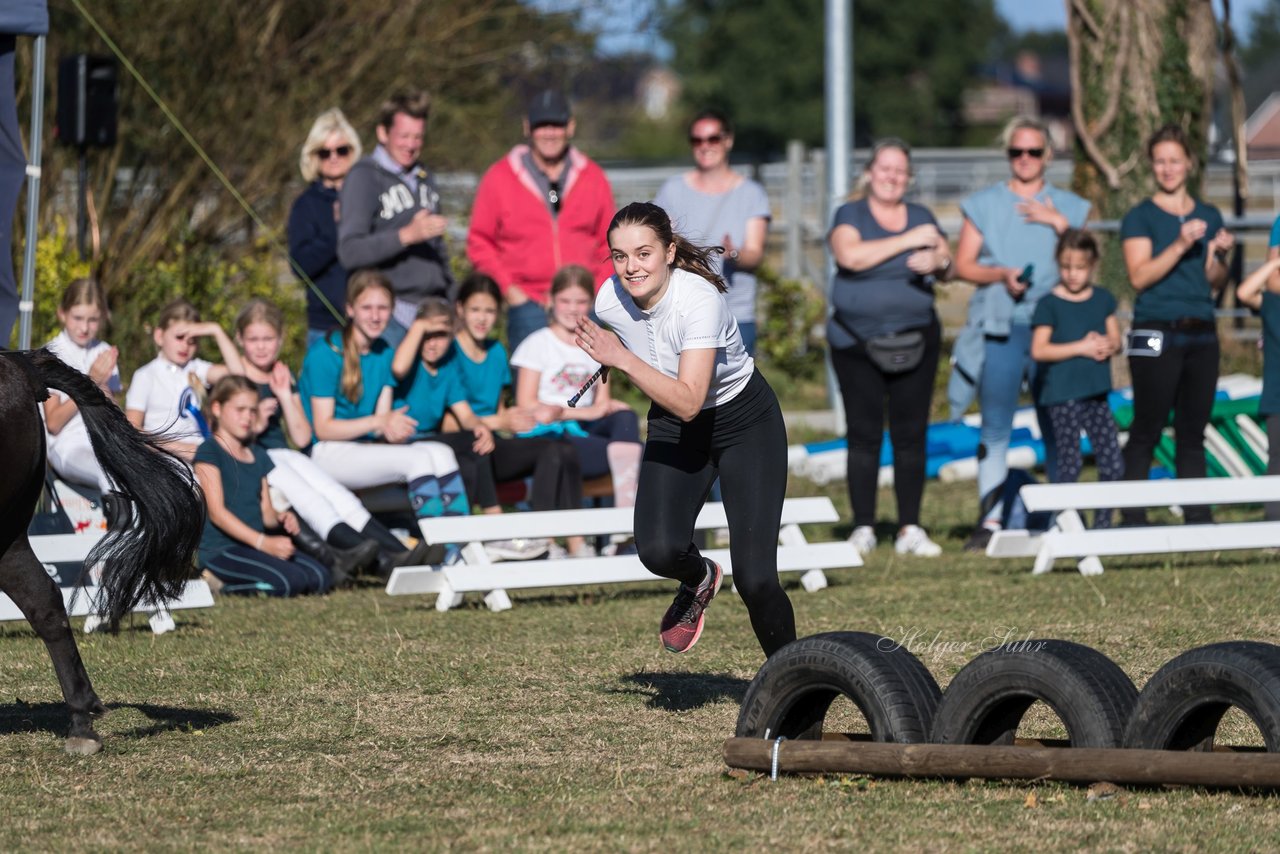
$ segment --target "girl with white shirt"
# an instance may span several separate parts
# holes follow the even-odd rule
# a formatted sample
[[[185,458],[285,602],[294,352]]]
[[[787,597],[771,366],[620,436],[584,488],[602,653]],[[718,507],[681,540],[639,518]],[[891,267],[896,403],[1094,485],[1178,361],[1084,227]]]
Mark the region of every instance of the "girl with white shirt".
[[[540,427],[525,435],[547,435],[559,432],[577,451],[584,479],[611,474],[616,507],[633,506],[641,451],[638,416],[626,403],[612,398],[607,384],[594,385],[585,392],[575,407],[567,407],[567,401],[600,366],[573,343],[579,318],[588,314],[596,293],[590,270],[574,264],[560,269],[552,280],[548,326],[529,335],[517,346],[510,363],[517,369],[516,407],[532,413]]]
[[[80,278],[69,285],[57,310],[57,316],[64,329],[45,346],[63,362],[89,376],[110,399],[121,390],[117,361],[118,349],[98,339],[99,330],[108,315],[104,293],[96,279]],[[99,488],[105,495],[113,489],[95,455],[82,419],[74,400],[55,389],[44,404],[47,453],[48,459],[58,476],[69,482]]]
[[[216,322],[201,322],[198,310],[187,299],[178,297],[162,308],[152,336],[159,352],[156,358],[134,372],[126,396],[125,406],[127,418],[135,427],[163,437],[169,450],[188,462],[192,461],[196,448],[211,434],[202,414],[200,401],[204,390],[228,374],[243,375],[243,366],[235,344]],[[212,363],[197,356],[198,338],[206,336],[214,338],[225,364]]]
[[[720,476],[730,532],[735,584],[748,610],[756,636],[767,657],[795,638],[794,610],[777,577],[777,541],[786,482],[786,433],[778,400],[744,348],[738,326],[724,299],[725,284],[714,268],[713,250],[696,247],[673,232],[668,214],[653,203],[631,203],[616,213],[607,232],[616,275],[604,283],[595,300],[596,314],[614,330],[607,332],[584,315],[576,327],[576,343],[599,364],[625,372],[634,384],[652,398],[635,510],[635,537],[640,559],[652,573],[681,581],[681,587],[659,630],[665,647],[674,653],[689,650],[702,634],[705,609],[720,587],[722,568],[700,554],[693,542],[694,523],[715,478]]]

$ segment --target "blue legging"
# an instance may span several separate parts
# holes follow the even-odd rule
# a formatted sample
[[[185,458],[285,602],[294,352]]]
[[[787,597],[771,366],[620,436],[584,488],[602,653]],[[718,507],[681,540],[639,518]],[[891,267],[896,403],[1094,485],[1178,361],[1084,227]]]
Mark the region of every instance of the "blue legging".
[[[1013,325],[1007,337],[986,337],[985,342],[985,356],[979,384],[979,400],[981,419],[978,473],[978,492],[980,501],[1002,486],[1008,474],[1007,454],[1024,375],[1034,388],[1036,377],[1036,364],[1030,357],[1031,326]],[[1047,410],[1041,407],[1035,407],[1045,448],[1045,467],[1048,477],[1052,482],[1056,469],[1056,451]],[[987,515],[987,519],[1000,519],[1003,509],[998,501]]]
[[[610,443],[620,441],[639,443],[639,422],[636,413],[630,410],[622,410],[598,419],[577,422],[589,434],[585,437],[570,435],[565,436],[578,453],[583,477],[589,479],[602,476],[610,473],[607,449]]]
[[[230,594],[262,594],[281,597],[326,593],[333,587],[330,571],[311,557],[296,552],[290,560],[282,560],[266,553],[243,545],[234,545],[207,561],[205,567],[224,583],[223,592]]]

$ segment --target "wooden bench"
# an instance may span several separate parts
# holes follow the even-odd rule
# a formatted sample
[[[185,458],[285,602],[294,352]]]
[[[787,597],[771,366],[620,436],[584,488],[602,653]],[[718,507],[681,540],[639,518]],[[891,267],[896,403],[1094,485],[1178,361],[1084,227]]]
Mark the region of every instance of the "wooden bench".
[[[100,532],[95,533],[34,536],[30,538],[32,549],[51,577],[58,583],[63,596],[68,616],[89,616],[100,591],[95,585],[76,589],[73,585],[90,550],[104,535]],[[175,628],[170,610],[213,607],[214,603],[212,594],[206,582],[197,579],[187,582],[181,598],[163,603],[141,603],[133,610],[150,614],[149,625],[157,635]],[[0,621],[26,620],[24,614],[8,596],[0,594]]]
[[[1085,528],[1079,511],[1103,508],[1123,509],[1162,506],[1253,504],[1280,502],[1280,475],[1245,478],[1213,478],[1062,484],[1028,484],[1019,491],[1028,512],[1049,511],[1057,513],[1053,527],[1043,534],[1014,530],[995,532],[986,550],[990,557],[1034,557],[1033,574],[1049,572],[1057,558],[1080,558],[1076,567],[1083,575],[1095,575],[1104,572],[1099,556],[1251,549],[1280,547],[1280,522],[1256,522],[1128,527],[1098,530]]]
[[[633,533],[633,512],[631,507],[581,510],[515,513],[421,520],[420,528],[429,542],[462,543],[461,562],[441,567],[400,567],[393,572],[385,589],[389,595],[437,593],[436,610],[447,610],[460,604],[464,593],[488,591],[484,601],[491,610],[498,611],[512,607],[505,590],[657,580],[634,555],[553,559],[492,563],[484,549],[484,542],[498,539],[605,535]],[[804,572],[801,581],[810,593],[828,586],[823,570],[863,565],[857,550],[847,542],[808,543],[799,524],[837,522],[839,517],[829,498],[795,498],[784,502],[778,552],[779,572]],[[722,503],[707,503],[695,523],[696,530],[711,530],[728,526]],[[721,564],[727,576],[733,572],[729,549],[711,549],[702,553]]]

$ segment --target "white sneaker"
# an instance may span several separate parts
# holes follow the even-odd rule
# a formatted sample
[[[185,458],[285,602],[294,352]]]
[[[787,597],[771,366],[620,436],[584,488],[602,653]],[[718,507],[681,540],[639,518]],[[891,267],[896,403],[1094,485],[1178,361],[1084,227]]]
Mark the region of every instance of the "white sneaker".
[[[869,526],[859,526],[854,529],[847,541],[854,546],[860,555],[866,556],[873,552],[877,545],[877,539],[873,527]]]
[[[936,557],[942,554],[941,546],[930,540],[924,529],[916,525],[907,525],[898,535],[895,541],[895,551],[900,554],[906,554],[924,557]]]
[[[520,561],[534,559],[546,555],[549,549],[549,542],[545,539],[531,539],[517,538],[489,542],[485,543],[485,550],[490,559],[495,561],[504,560]]]

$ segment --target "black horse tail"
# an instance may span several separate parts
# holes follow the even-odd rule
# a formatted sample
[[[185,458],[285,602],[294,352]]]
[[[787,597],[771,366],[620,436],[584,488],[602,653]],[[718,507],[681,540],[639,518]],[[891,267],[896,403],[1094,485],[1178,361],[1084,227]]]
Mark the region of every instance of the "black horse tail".
[[[101,594],[95,603],[97,613],[112,629],[140,603],[161,602],[179,597],[193,573],[193,555],[202,533],[205,511],[203,497],[191,469],[147,434],[133,427],[122,412],[87,376],[69,366],[46,349],[30,352],[31,363],[44,383],[69,395],[77,404],[98,461],[118,491],[133,506],[132,519],[108,533],[86,556],[86,569],[102,563]]]

